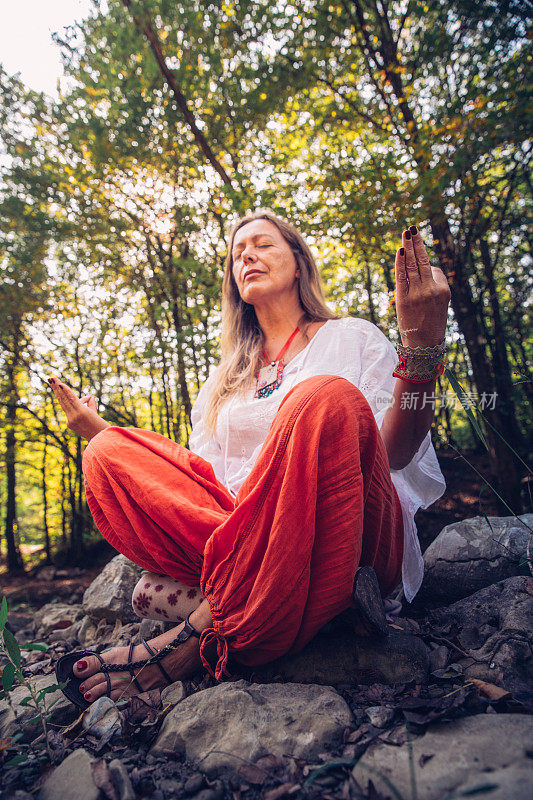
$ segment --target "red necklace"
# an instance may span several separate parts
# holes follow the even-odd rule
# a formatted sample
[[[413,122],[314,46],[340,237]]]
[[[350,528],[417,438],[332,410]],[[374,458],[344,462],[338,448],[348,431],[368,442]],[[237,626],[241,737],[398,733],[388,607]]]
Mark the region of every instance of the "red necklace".
[[[270,396],[281,384],[284,368],[284,364],[283,357],[292,342],[299,331],[299,327],[297,326],[284,345],[278,354],[275,360],[269,363],[260,369],[257,381],[257,386],[255,394],[255,398],[262,398]],[[269,361],[264,350],[262,354],[264,361]]]

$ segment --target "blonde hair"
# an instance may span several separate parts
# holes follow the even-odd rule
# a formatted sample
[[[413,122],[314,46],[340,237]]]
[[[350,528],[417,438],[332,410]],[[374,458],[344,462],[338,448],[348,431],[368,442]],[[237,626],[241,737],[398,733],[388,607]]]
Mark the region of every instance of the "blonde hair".
[[[318,269],[312,254],[303,237],[294,226],[276,215],[268,209],[258,209],[237,221],[230,233],[222,291],[221,359],[213,388],[205,409],[204,420],[208,431],[214,435],[218,413],[222,404],[234,394],[246,391],[255,381],[260,365],[263,346],[263,335],[256,316],[254,307],[241,299],[233,273],[233,243],[236,232],[247,223],[259,219],[264,219],[275,225],[292,250],[300,274],[298,282],[299,298],[303,311],[299,324],[338,318],[326,305]]]

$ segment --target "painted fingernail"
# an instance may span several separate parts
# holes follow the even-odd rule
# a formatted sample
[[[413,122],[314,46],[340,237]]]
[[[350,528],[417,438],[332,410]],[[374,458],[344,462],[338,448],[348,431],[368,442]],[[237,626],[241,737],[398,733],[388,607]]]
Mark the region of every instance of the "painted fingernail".
[[[405,238],[409,240],[410,238],[411,240],[411,233],[408,231],[406,231],[405,236]]]
[[[91,698],[91,694],[90,692],[86,692],[84,695],[84,697],[86,700],[90,700]]]
[[[400,254],[402,257],[405,253],[405,249],[402,247],[401,246],[399,253],[400,251]]]
[[[85,690],[85,687],[83,683],[81,686],[80,684],[79,691],[83,694]]]
[[[53,378],[49,378],[48,380],[49,384],[53,384],[54,383],[54,379]]]
[[[85,660],[81,660],[76,663],[76,667],[80,670],[84,670],[86,669],[88,665],[86,661]]]
[[[413,236],[416,235],[418,231],[416,226],[410,226],[410,230]]]

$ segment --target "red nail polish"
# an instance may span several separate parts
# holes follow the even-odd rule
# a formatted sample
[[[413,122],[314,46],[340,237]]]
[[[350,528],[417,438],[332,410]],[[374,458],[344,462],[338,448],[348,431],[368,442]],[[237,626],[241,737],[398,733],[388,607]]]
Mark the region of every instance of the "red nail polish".
[[[90,700],[91,698],[91,694],[90,692],[86,692],[84,695],[84,697],[86,700]]]
[[[413,235],[416,235],[418,231],[416,226],[410,226],[410,230]]]
[[[79,660],[81,661],[76,662],[76,667],[80,670],[84,670],[86,669],[88,665],[87,661],[83,660]]]
[[[405,253],[405,249],[402,247],[401,246],[399,253],[400,251],[400,254],[402,257]]]
[[[411,239],[411,234],[408,230],[407,232],[406,230],[405,237],[407,240]]]
[[[82,693],[83,694],[85,690],[85,686],[83,685],[84,684],[80,685],[79,689],[80,693]]]

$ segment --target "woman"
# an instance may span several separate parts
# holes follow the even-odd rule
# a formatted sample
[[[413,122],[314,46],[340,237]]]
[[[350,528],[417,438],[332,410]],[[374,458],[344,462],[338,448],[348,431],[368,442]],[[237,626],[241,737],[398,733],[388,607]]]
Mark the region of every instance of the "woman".
[[[354,577],[359,566],[373,567],[384,597],[403,579],[406,596],[411,600],[421,582],[421,558],[413,520],[417,507],[430,505],[445,489],[429,436],[436,378],[443,368],[444,338],[450,290],[443,272],[431,266],[417,228],[406,230],[396,257],[396,305],[402,342],[397,357],[385,336],[368,321],[352,318],[337,319],[325,305],[315,262],[301,234],[269,211],[257,211],[236,223],[230,237],[223,287],[222,362],[202,387],[194,407],[190,451],[151,431],[112,427],[97,414],[94,398],[80,399],[55,377],[49,380],[72,430],[90,441],[83,458],[88,503],[99,529],[115,548],[147,570],[134,592],[133,605],[140,616],[187,621],[147,643],[109,650],[100,656],[72,654],[63,661],[61,677],[70,674],[81,706],[107,693],[114,699],[189,676],[203,666],[219,680],[231,674],[227,660],[253,667],[301,649],[325,624],[351,605]]]

